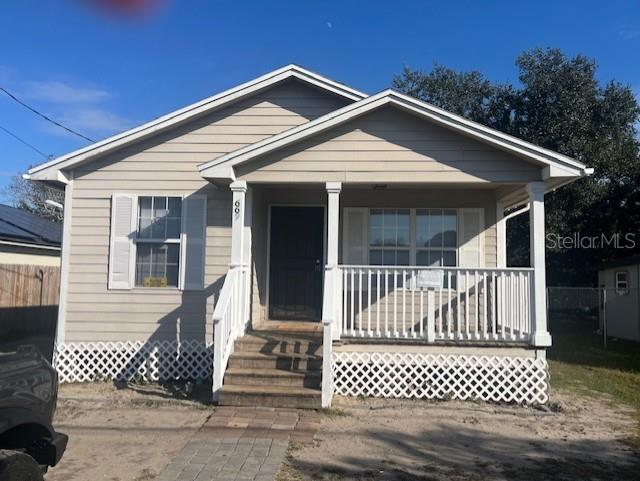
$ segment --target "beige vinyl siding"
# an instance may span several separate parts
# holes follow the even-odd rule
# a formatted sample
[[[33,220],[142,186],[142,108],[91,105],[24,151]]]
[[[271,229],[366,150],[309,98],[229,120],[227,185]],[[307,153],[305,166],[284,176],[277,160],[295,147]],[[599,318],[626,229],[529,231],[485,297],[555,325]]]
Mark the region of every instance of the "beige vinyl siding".
[[[526,182],[541,179],[541,167],[439,126],[392,107],[385,107],[323,133],[237,167],[236,172],[239,178],[256,182],[277,182],[285,180],[302,182],[317,181],[367,182],[449,182],[453,183]]]
[[[20,246],[4,245],[0,242],[0,264],[24,265],[60,266],[60,250],[47,250]]]
[[[231,240],[231,193],[225,188],[216,188],[199,177],[197,166],[201,163],[344,106],[346,101],[295,81],[289,81],[199,119],[77,168],[74,172],[68,295],[66,322],[66,341],[104,341],[189,339],[210,340],[212,335],[211,317],[213,306],[229,264]],[[111,195],[115,192],[138,194],[177,195],[203,194],[207,196],[207,214],[204,291],[181,291],[174,289],[157,289],[107,290]]]

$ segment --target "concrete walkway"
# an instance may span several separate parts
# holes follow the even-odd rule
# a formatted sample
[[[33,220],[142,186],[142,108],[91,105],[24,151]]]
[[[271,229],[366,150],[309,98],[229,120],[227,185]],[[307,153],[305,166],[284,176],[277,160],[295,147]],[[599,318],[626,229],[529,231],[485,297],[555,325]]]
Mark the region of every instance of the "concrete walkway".
[[[313,411],[306,411],[291,409],[264,408],[218,407],[197,433],[187,443],[179,454],[170,462],[156,479],[156,481],[271,481],[275,480],[281,464],[284,461],[289,441],[303,444],[311,444],[320,423],[319,414]]]

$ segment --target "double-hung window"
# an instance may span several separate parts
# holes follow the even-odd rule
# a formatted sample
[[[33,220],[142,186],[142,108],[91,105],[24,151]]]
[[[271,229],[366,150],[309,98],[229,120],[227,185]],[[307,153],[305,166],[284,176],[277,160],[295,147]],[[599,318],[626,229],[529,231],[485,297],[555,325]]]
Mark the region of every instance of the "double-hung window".
[[[153,196],[139,196],[137,209],[136,252],[135,287],[178,287],[180,267],[180,252],[182,212],[182,198],[178,197]]]
[[[457,230],[457,211],[450,209],[416,209],[416,266],[437,266],[454,267],[458,265],[457,258],[458,241]]]
[[[371,265],[406,266],[410,265],[411,227],[411,216],[410,209],[371,209],[369,219],[369,261]]]
[[[628,271],[615,271],[615,284],[616,290],[619,295],[624,295],[628,294],[629,290],[629,275]]]

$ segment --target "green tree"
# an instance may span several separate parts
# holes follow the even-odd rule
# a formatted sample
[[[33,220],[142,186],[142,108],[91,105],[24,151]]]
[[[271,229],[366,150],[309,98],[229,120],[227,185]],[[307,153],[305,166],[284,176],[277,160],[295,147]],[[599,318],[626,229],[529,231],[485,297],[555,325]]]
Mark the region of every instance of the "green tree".
[[[602,85],[596,78],[596,61],[580,55],[570,58],[557,49],[534,49],[519,56],[516,60],[519,76],[519,86],[491,82],[478,72],[459,72],[437,65],[429,72],[406,69],[392,81],[395,88],[468,118],[577,159],[595,169],[594,175],[547,194],[547,232],[565,236],[578,232],[583,236],[593,236],[630,233],[638,235],[635,252],[640,252],[640,159],[636,125],[640,117],[640,107],[630,87],[612,81]],[[634,251],[605,246],[599,249],[548,250],[549,284],[586,284],[595,282],[595,265],[606,259],[628,255]],[[528,216],[522,215],[510,221],[508,231],[509,261],[511,265],[526,265],[528,261]]]

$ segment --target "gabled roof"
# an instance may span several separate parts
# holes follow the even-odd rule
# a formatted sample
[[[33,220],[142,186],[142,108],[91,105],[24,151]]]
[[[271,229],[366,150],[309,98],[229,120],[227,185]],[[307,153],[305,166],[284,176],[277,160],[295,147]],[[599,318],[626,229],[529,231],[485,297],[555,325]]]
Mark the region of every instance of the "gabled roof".
[[[5,205],[0,204],[0,240],[38,245],[59,247],[61,244],[62,224],[45,219],[29,212]]]
[[[355,101],[365,98],[366,94],[313,72],[297,65],[290,64],[250,81],[175,111],[134,128],[59,157],[30,169],[26,177],[36,180],[45,180],[64,183],[66,179],[60,170],[67,169],[134,142],[222,107],[228,104],[289,79],[296,79],[350,100]]]
[[[313,120],[217,158],[199,166],[200,174],[206,178],[234,178],[233,167],[250,161],[255,158],[269,153],[335,127],[374,110],[386,106],[395,106],[437,124],[536,163],[548,169],[545,175],[549,177],[575,177],[589,174],[590,170],[583,164],[569,157],[538,146],[480,124],[393,90],[385,90],[379,93],[361,100]]]

